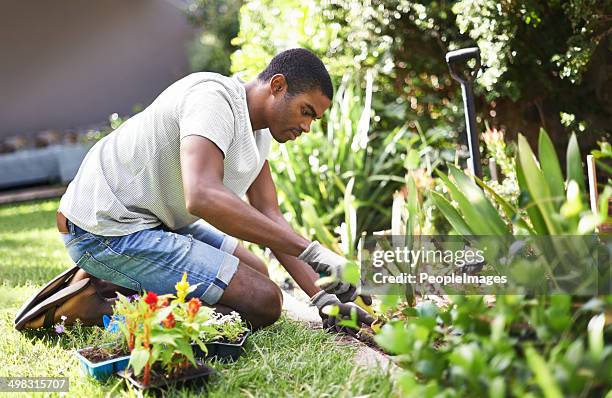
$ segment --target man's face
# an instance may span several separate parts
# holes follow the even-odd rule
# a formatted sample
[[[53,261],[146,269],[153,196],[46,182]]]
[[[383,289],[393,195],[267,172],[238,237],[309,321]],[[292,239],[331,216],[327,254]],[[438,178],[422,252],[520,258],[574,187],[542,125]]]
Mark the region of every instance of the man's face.
[[[286,93],[286,84],[283,89],[273,88],[277,90],[271,98],[267,110],[268,127],[274,139],[281,143],[296,139],[304,132],[309,132],[312,122],[320,117],[329,108],[331,101],[318,88],[310,91],[291,96]]]

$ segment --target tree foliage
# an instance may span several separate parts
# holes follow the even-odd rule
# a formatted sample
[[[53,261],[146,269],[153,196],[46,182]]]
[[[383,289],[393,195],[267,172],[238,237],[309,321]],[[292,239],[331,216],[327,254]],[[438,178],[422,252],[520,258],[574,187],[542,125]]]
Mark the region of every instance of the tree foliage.
[[[237,48],[230,42],[238,33],[239,29],[238,18],[242,0],[191,0],[186,10],[188,19],[195,27],[200,27],[202,31],[188,46],[190,66],[192,71],[210,71],[229,75],[230,67],[230,56]]]
[[[415,119],[423,129],[445,126],[463,129],[459,85],[450,78],[443,56],[447,51],[469,45],[479,45],[485,65],[476,85],[480,120],[508,130],[512,135],[522,131],[533,142],[541,126],[547,128],[559,149],[566,146],[570,132],[580,133],[587,149],[599,138],[610,136],[609,120],[612,113],[609,95],[610,77],[609,68],[612,3],[593,0],[560,1],[476,0],[444,1],[374,0],[365,1],[343,0],[307,0],[303,1],[253,0],[245,3],[240,12],[240,31],[232,43],[240,48],[232,56],[232,70],[253,77],[276,52],[298,46],[309,48],[322,58],[334,76],[340,77],[349,69],[371,68],[376,72],[375,105],[384,121],[393,124]]]

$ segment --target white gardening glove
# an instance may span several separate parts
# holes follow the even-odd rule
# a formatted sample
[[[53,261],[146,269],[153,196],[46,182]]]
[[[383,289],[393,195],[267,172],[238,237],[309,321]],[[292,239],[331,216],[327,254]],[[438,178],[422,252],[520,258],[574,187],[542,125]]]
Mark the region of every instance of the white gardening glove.
[[[334,280],[320,287],[326,292],[336,295],[342,303],[353,301],[357,296],[357,291],[356,287],[348,283],[342,281],[341,277],[344,267],[347,262],[345,258],[324,247],[318,241],[314,241],[297,257],[311,266],[313,270],[323,277],[328,276]]]

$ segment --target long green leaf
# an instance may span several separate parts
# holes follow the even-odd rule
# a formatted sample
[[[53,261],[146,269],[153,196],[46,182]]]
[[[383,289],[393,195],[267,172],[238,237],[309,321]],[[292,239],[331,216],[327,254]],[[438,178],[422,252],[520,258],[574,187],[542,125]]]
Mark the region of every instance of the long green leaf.
[[[458,203],[460,214],[461,212],[463,218],[469,227],[469,229],[477,235],[495,235],[495,234],[486,223],[483,223],[481,217],[473,207],[470,202],[450,179],[443,173],[439,172],[438,175],[440,177],[447,187],[453,200],[454,200]]]
[[[321,221],[318,215],[314,206],[311,202],[307,201],[302,201],[301,206],[303,211],[302,215],[305,225],[314,229],[316,238],[321,242],[324,246],[332,248],[338,251],[337,240],[329,231]]]
[[[457,233],[463,236],[469,236],[475,234],[457,211],[451,204],[448,200],[438,193],[432,191],[431,196],[435,204],[442,213],[453,228]]]
[[[552,374],[551,370],[545,361],[532,346],[527,346],[525,349],[525,355],[529,366],[535,376],[536,381],[540,387],[546,398],[562,398],[563,396],[560,389],[556,383],[555,379]]]
[[[395,148],[397,143],[404,135],[408,131],[407,124],[405,124],[394,133],[390,134],[391,139],[390,142],[386,143],[384,149],[380,154],[373,169],[377,171],[383,169],[382,165],[383,165],[386,160],[388,156]]]
[[[480,179],[476,177],[474,177],[477,184],[488,192],[500,206],[503,210],[507,218],[511,220],[516,220],[516,224],[521,227],[527,230],[532,234],[535,234],[535,230],[524,220],[520,218],[519,211],[501,196],[493,189]]]
[[[413,177],[409,176],[407,179],[407,189],[408,189],[406,201],[406,205],[408,212],[408,216],[406,228],[406,234],[409,235],[414,234],[418,226],[419,232],[421,228],[420,218],[419,217],[421,213],[419,204],[418,195],[418,189]]]
[[[518,149],[519,159],[530,196],[540,210],[543,219],[548,229],[552,235],[560,235],[561,229],[554,217],[554,208],[551,202],[551,194],[542,171],[538,166],[534,158],[535,157],[526,139],[523,135],[519,134],[518,141]]]
[[[579,147],[577,139],[575,135],[576,134],[572,134],[568,145],[566,158],[567,162],[567,180],[568,182],[572,180],[576,181],[578,183],[581,192],[586,192],[584,176],[583,172],[581,156]]]
[[[525,208],[530,221],[537,235],[549,235],[548,229],[541,214],[539,209],[533,202],[532,198],[529,196],[529,203],[526,204]],[[519,159],[516,159],[516,168],[517,180],[521,194],[529,195],[529,192],[527,186]]]
[[[450,171],[457,184],[458,187],[468,199],[475,210],[480,215],[480,219],[484,222],[489,225],[493,235],[508,235],[509,231],[504,221],[495,208],[490,202],[483,192],[465,173],[454,167],[450,167]]]
[[[556,209],[558,210],[563,202],[564,196],[564,181],[559,161],[554,147],[550,138],[544,129],[540,129],[538,149],[539,159],[542,171],[546,178],[551,194],[555,199]]]

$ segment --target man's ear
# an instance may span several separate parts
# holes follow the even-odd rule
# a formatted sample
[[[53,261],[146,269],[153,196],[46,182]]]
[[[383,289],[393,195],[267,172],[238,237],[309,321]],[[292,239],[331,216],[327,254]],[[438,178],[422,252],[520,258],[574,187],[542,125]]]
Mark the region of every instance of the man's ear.
[[[283,93],[286,92],[287,88],[287,83],[284,75],[282,74],[276,74],[271,78],[270,83],[271,94],[275,96]]]

